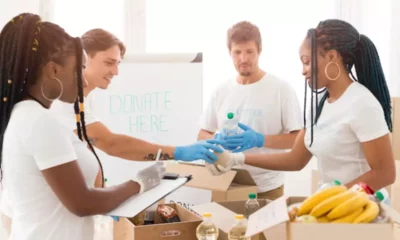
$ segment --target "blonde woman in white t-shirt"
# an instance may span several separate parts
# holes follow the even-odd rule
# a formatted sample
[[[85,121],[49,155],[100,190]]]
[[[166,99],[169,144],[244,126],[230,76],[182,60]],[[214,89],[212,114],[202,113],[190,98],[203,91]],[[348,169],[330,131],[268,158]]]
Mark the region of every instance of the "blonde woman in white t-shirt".
[[[305,127],[299,134],[291,151],[287,153],[267,154],[258,154],[228,153],[223,164],[227,167],[225,171],[235,165],[246,164],[271,170],[298,171],[305,167],[312,157],[316,156],[323,182],[330,182],[336,179],[349,186],[361,181],[367,184],[375,191],[392,184],[396,177],[390,135],[392,128],[390,96],[377,51],[372,41],[366,36],[360,33],[349,23],[339,20],[327,20],[319,23],[317,28],[309,30],[305,39],[300,48],[300,59],[303,65],[303,72],[306,91],[309,85],[313,90],[311,101],[311,110],[304,114]],[[237,136],[228,136],[219,141],[213,139],[211,142],[229,145],[234,148],[251,144],[256,135],[253,130],[242,126],[246,129],[244,133]],[[316,91],[326,90],[318,100]],[[210,165],[210,170],[216,174],[220,174],[214,166]],[[356,69],[356,74],[351,73],[352,66]]]
[[[160,182],[164,169],[160,161],[140,172],[124,183],[108,188],[93,188],[95,179],[101,165],[92,146],[90,151],[82,140],[87,138],[83,121],[83,88],[85,84],[82,75],[82,70],[86,64],[86,58],[79,38],[73,38],[57,25],[47,22],[42,22],[39,15],[24,13],[13,18],[2,30],[0,36],[0,91],[1,95],[0,112],[1,158],[2,184],[7,191],[8,200],[13,206],[11,238],[17,240],[49,239],[66,240],[85,240],[93,238],[94,227],[92,215],[107,213],[132,196],[157,186]],[[59,123],[49,109],[55,99],[73,104],[79,98],[78,106],[81,113],[78,125],[79,138],[69,129]]]

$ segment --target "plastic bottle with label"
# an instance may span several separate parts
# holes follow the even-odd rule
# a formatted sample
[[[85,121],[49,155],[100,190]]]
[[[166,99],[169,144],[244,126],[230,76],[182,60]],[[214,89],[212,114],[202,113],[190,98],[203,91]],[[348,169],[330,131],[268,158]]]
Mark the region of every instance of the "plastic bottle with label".
[[[246,238],[245,236],[247,228],[247,221],[244,217],[243,215],[235,215],[235,222],[232,227],[228,234],[228,239],[231,240],[250,240],[250,238]]]
[[[230,112],[227,114],[227,118],[224,123],[224,127],[223,127],[225,131],[226,135],[235,135],[237,134],[239,129],[238,126],[238,122],[235,118],[234,113]]]
[[[383,203],[389,206],[391,206],[390,198],[389,194],[386,189],[384,189],[384,188],[376,192],[375,193],[374,195],[377,200],[378,198],[378,201]]]
[[[248,220],[250,215],[259,210],[260,206],[259,203],[256,198],[256,194],[255,193],[251,193],[248,195],[248,199],[245,204],[244,215],[244,217]]]
[[[213,224],[212,219],[212,215],[209,213],[204,213],[202,214],[203,218],[203,222],[197,227],[196,232],[196,236],[198,240],[217,240],[219,235],[219,229]]]
[[[335,180],[330,183],[326,183],[322,184],[320,188],[319,187],[318,191],[322,191],[321,190],[329,188],[333,186],[337,186],[342,185],[340,181],[336,180]]]
[[[386,190],[387,189],[382,189],[378,191],[372,196],[370,194],[370,199],[378,203],[379,205],[383,203],[384,204],[390,206],[390,201],[388,193]],[[379,215],[374,219],[373,223],[385,223],[389,222],[390,218],[386,213],[385,210],[384,212],[380,206]]]

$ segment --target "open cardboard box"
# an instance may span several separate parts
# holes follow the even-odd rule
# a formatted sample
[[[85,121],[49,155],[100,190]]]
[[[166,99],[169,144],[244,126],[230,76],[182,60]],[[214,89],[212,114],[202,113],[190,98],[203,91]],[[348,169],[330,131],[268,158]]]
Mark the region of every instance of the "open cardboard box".
[[[220,202],[216,202],[194,206],[192,209],[194,211],[199,215],[205,212],[212,214],[212,219],[214,223],[219,229],[219,235],[218,240],[228,240],[228,233],[232,227],[235,222],[234,216],[237,214],[244,214],[244,208],[246,201],[224,201]],[[261,208],[267,205],[271,201],[269,200],[261,199],[257,199],[259,203]],[[261,233],[252,237],[251,240],[265,240],[265,236]]]
[[[257,193],[257,186],[247,170],[241,169],[234,169],[226,173],[219,176],[215,176],[210,173],[208,169],[206,169],[204,165],[183,163],[171,163],[166,165],[166,171],[170,173],[177,173],[183,175],[187,175],[189,174],[193,177],[191,181],[184,185],[188,187],[211,190],[212,194],[211,201],[240,200],[248,200],[248,193]]]
[[[369,240],[374,240],[378,239],[387,240],[394,240],[394,223],[368,224],[342,224],[320,223],[297,223],[289,221],[288,208],[291,204],[298,203],[304,201],[305,197],[282,197],[271,202],[249,217],[248,229],[246,234],[249,236],[257,235],[262,231],[267,239],[292,240],[352,240],[356,239]],[[400,221],[399,214],[391,208],[381,203],[381,207],[389,214],[393,222],[399,223]]]
[[[167,239],[176,240],[196,240],[196,230],[198,225],[202,222],[201,218],[192,212],[179,205],[175,204],[166,204],[176,210],[181,222],[169,223],[162,223],[162,220],[156,212],[155,220],[155,224],[147,225],[135,226],[131,221],[126,218],[122,218],[118,221],[114,221],[114,240],[143,240],[147,239],[156,240],[163,240]]]
[[[391,98],[392,108],[392,122],[393,127],[391,137],[392,141],[392,145],[394,157],[395,159],[400,160],[400,97],[393,97]]]

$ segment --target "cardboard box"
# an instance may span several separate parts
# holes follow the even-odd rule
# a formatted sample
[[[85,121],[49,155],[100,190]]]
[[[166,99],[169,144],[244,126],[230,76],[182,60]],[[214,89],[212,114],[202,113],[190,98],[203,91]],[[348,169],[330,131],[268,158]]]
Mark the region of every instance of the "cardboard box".
[[[189,203],[191,206],[214,201],[221,201],[248,200],[248,193],[257,193],[257,186],[247,170],[241,169],[234,169],[226,173],[219,176],[213,176],[203,165],[182,163],[176,164],[168,164],[166,167],[166,171],[170,173],[177,173],[183,175],[192,175],[192,180],[184,185],[188,187],[206,190],[210,190],[211,199],[206,202],[197,202],[194,204]],[[196,194],[191,194],[191,197],[196,197]],[[185,203],[185,198],[181,200]],[[184,187],[175,192],[177,192],[184,188]],[[188,199],[187,201],[192,201]]]
[[[395,160],[400,160],[400,97],[393,97],[392,99],[391,97],[392,103],[392,116],[393,130],[391,135],[392,141],[392,146]]]
[[[293,240],[351,240],[357,239],[368,240],[374,240],[379,239],[390,240],[394,240],[394,223],[368,224],[349,224],[297,223],[289,221],[288,210],[288,206],[292,204],[301,202],[306,198],[302,197],[282,197],[269,203],[258,211],[250,216],[248,225],[247,234],[251,236],[264,232],[266,239]],[[382,206],[395,222],[399,222],[398,213],[389,207]]]
[[[235,221],[234,216],[237,214],[244,214],[244,208],[246,201],[224,201],[222,202],[216,202],[200,205],[195,206],[191,208],[199,214],[206,212],[211,213],[214,224],[219,228],[219,235],[218,240],[228,240],[228,233],[233,225]],[[261,233],[252,237],[251,240],[265,240],[265,236]],[[258,200],[261,208],[267,205],[271,200],[259,199]]]
[[[157,213],[155,219],[155,224],[149,225],[136,226],[126,218],[121,218],[118,222],[114,221],[114,239],[117,240],[146,240],[144,239],[159,240],[171,239],[178,240],[197,240],[196,235],[196,230],[198,225],[202,222],[201,218],[192,212],[178,205],[174,204],[166,204],[169,206],[174,208],[177,212],[181,222],[175,223],[163,223]]]

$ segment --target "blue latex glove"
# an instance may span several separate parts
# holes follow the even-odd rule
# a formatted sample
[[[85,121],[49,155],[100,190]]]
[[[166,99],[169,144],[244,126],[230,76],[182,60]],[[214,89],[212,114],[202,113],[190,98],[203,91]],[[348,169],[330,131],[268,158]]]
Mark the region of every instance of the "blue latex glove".
[[[225,140],[226,135],[226,131],[225,130],[221,130],[223,131],[217,133],[214,135],[214,139],[219,142],[219,145],[223,148],[227,150],[230,150],[231,151],[237,148],[238,147],[235,147],[229,146]]]
[[[198,159],[205,160],[206,162],[213,163],[218,159],[216,155],[212,152],[210,150],[221,153],[223,152],[223,149],[214,144],[210,143],[206,141],[200,141],[196,143],[191,145],[186,146],[176,147],[174,153],[174,157],[176,160],[191,161],[200,160]]]
[[[235,149],[231,152],[242,152],[249,149],[257,147],[259,148],[263,146],[264,144],[264,135],[259,133],[258,133],[249,127],[241,123],[238,123],[238,125],[244,132],[235,135],[225,136],[225,141],[224,145],[225,145],[230,148],[234,148]]]
[[[115,220],[113,221],[119,221],[119,217],[117,216],[109,216],[111,217]]]

